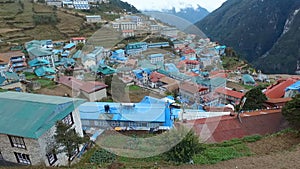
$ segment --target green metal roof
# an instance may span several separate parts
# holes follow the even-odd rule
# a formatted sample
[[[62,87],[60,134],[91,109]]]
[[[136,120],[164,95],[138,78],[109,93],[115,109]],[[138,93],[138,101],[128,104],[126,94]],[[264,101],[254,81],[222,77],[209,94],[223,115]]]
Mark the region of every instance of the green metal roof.
[[[13,72],[6,72],[4,73],[6,78],[7,79],[8,79],[12,81],[19,81],[19,77],[17,73]]]
[[[40,67],[34,70],[35,74],[39,77],[46,76],[47,75],[51,75],[56,73],[54,69],[47,67],[43,66],[41,67]]]
[[[99,73],[101,73],[105,75],[108,75],[116,73],[116,70],[106,65],[100,65],[97,71]]]
[[[53,126],[55,125],[56,121],[63,119],[67,115],[77,107],[86,101],[82,99],[72,98],[53,96],[41,95],[25,93],[17,92],[4,92],[0,94],[0,116],[1,114],[0,123],[0,133],[5,134],[19,136],[29,138],[38,138]]]
[[[6,78],[0,75],[0,84],[1,86],[3,82],[4,83],[6,79]]]
[[[247,74],[245,74],[242,76],[242,80],[247,83],[251,83],[255,84],[255,80],[254,79],[251,75]]]

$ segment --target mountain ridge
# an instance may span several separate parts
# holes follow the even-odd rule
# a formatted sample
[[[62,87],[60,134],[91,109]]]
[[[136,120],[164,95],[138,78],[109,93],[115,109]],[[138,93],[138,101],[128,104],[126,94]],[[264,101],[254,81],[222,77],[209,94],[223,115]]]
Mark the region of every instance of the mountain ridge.
[[[200,21],[195,24],[198,27],[209,37],[214,40],[233,47],[243,58],[247,59],[250,63],[254,64],[256,68],[260,69],[267,73],[293,73],[296,68],[295,61],[300,54],[296,56],[288,54],[288,58],[281,62],[278,58],[278,54],[275,55],[272,49],[278,42],[277,48],[283,49],[283,45],[288,50],[297,51],[298,36],[292,37],[296,43],[288,46],[285,42],[290,39],[283,38],[287,35],[283,34],[287,21],[295,10],[300,9],[300,1],[296,0],[287,0],[283,1],[279,0],[228,0],[219,8]],[[296,28],[291,29],[292,34],[296,34],[298,26],[300,25],[291,23],[291,26]],[[287,69],[283,67],[287,63],[292,63],[294,64]],[[298,20],[299,15],[297,14],[294,21]],[[280,51],[278,52],[286,55],[286,53]],[[266,65],[266,59],[269,61]],[[283,66],[277,66],[281,64]]]
[[[167,9],[161,10],[163,11],[150,10],[142,11],[142,13],[153,17],[162,21],[170,25],[172,25],[183,31],[184,30],[191,25],[202,19],[210,13],[204,8],[198,5],[198,8],[194,9],[193,7],[189,7],[182,9],[179,10],[181,11],[176,11],[175,8],[169,10]]]

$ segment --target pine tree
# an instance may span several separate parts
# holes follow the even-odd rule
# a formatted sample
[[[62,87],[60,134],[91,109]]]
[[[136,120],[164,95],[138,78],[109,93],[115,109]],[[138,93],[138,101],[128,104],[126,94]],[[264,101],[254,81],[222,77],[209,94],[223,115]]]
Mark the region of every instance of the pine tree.
[[[75,129],[71,129],[72,125],[68,125],[60,121],[59,120],[56,124],[56,132],[54,138],[55,136],[56,145],[55,147],[56,153],[66,153],[66,155],[68,158],[68,166],[70,167],[72,159],[73,155],[74,156],[78,149],[80,144],[84,143],[86,140],[77,133],[76,133]]]
[[[283,107],[282,112],[283,115],[289,123],[290,125],[296,129],[300,129],[300,94],[299,94],[295,96],[291,101],[287,102],[285,106]]]

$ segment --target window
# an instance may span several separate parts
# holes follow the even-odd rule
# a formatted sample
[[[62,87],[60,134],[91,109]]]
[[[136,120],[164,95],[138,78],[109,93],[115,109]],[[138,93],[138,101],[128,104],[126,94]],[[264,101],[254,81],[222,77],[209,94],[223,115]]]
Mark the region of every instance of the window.
[[[63,119],[62,120],[63,123],[69,125],[73,125],[74,123],[72,115],[72,113],[69,114]]]
[[[49,153],[45,156],[47,156],[48,161],[50,165],[50,166],[54,164],[57,160],[57,158],[56,154],[52,153]]]
[[[11,143],[12,147],[16,147],[26,149],[25,143],[23,137],[12,136],[8,136]]]
[[[18,163],[25,164],[29,164],[30,166],[31,162],[29,156],[30,155],[19,153],[14,152],[15,155],[18,162]]]
[[[73,149],[71,160],[73,160],[79,152],[79,148],[77,147],[74,151]]]

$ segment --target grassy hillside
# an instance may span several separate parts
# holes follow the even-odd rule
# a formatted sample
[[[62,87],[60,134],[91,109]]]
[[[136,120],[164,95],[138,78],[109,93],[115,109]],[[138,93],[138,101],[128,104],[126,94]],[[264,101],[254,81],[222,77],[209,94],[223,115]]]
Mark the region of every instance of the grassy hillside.
[[[126,3],[124,3],[119,0],[113,0],[107,4],[102,4],[97,8],[93,8],[89,11],[83,11],[58,8],[38,3],[33,3],[32,0],[0,0],[0,51],[5,51],[9,46],[9,44],[16,43],[20,44],[35,39],[69,40],[70,37],[83,36],[90,37],[97,30],[101,27],[101,23],[94,24],[86,23],[85,20],[85,15],[100,14],[104,20],[112,20],[119,16],[117,13],[124,9],[127,11],[139,12],[134,7]],[[109,11],[113,12],[113,14],[104,14]]]

